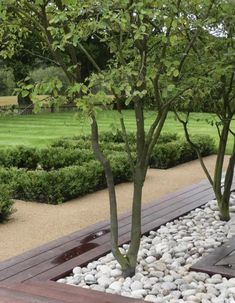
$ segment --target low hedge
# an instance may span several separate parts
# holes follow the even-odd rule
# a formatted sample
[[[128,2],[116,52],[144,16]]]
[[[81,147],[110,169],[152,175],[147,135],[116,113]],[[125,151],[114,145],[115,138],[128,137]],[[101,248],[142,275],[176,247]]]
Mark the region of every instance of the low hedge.
[[[66,149],[61,147],[53,148],[51,147],[37,150],[34,148],[22,146],[19,146],[14,148],[2,150],[0,156],[0,166],[6,167],[11,168],[9,167],[24,168],[30,170],[40,169],[49,170],[57,169],[68,166],[73,165],[78,165],[85,162],[89,162],[91,160],[95,160],[95,157],[91,149],[82,149],[82,145],[80,149]]]
[[[36,169],[37,166],[39,161],[39,155],[36,149],[34,148],[23,146],[19,146],[12,148],[2,149],[0,155],[0,166],[9,167],[14,167],[32,169]]]
[[[95,159],[94,152],[89,149],[65,149],[61,147],[57,147],[59,148],[48,148],[39,150],[38,153],[39,157],[38,166],[39,167],[45,170],[50,170],[57,169],[73,165],[79,165],[85,163],[83,162],[88,162]]]
[[[48,172],[43,170],[30,171],[25,169],[8,168],[8,169],[0,168],[0,178],[2,183],[11,183],[14,191],[14,198],[48,203],[53,204],[58,204],[70,199],[90,193],[106,187],[106,182],[104,172],[99,162],[93,160],[78,166],[70,166]],[[129,163],[126,156],[122,154],[115,156],[110,156],[110,160],[114,176],[115,184],[131,180],[132,175]]]
[[[164,169],[172,167],[181,163],[184,163],[198,158],[195,150],[184,140],[182,139],[178,141],[169,142],[165,144],[160,144],[155,146],[149,164],[151,168],[157,168]],[[207,136],[193,136],[192,140],[198,147],[203,157],[204,156],[212,155],[215,151],[215,145],[214,141],[211,137]]]
[[[0,223],[2,223],[7,220],[12,213],[13,211],[13,205],[14,203],[12,199],[12,191],[9,186],[8,186],[5,184],[0,184]]]
[[[85,148],[91,148],[91,139],[90,135],[84,135],[80,136],[77,136],[58,139],[54,141],[51,145],[53,147],[74,148],[81,148],[82,145],[84,149]],[[112,132],[105,132],[100,134],[99,136],[99,140],[102,146],[107,146],[109,145],[114,146],[120,144],[124,144],[124,142],[121,131],[118,131],[114,133]],[[179,136],[175,133],[164,133],[159,137],[158,144],[171,142],[179,139]],[[130,132],[126,135],[128,135],[128,141],[131,148],[133,150],[135,149],[136,139],[136,135],[134,132]]]
[[[25,147],[3,150],[0,156],[0,184],[12,184],[15,198],[27,200],[34,200],[53,204],[57,204],[65,201],[106,187],[106,182],[104,172],[99,162],[95,160],[95,157],[91,148],[90,143],[83,135],[79,140],[63,139],[59,147],[53,147],[37,150],[33,148]],[[177,135],[173,134],[169,134],[161,137],[158,143],[154,148],[150,161],[150,167],[155,168],[168,168],[178,164],[192,160],[197,158],[196,153],[184,139],[178,139]],[[101,141],[101,147],[110,160],[113,171],[115,184],[131,180],[132,175],[130,165],[125,150],[125,144],[121,140],[121,136],[113,137],[110,133],[103,136],[103,141]],[[213,140],[207,136],[194,136],[193,141],[199,147],[203,156],[205,156],[213,153],[215,149]],[[135,159],[134,145],[131,145],[131,150]],[[107,138],[113,138],[114,141],[109,142]]]

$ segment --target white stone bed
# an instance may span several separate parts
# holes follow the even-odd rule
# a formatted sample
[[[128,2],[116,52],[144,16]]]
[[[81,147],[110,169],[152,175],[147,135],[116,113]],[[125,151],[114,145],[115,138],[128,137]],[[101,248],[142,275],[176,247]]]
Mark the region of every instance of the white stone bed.
[[[138,257],[138,264],[135,277],[123,279],[119,264],[115,260],[111,253],[97,260],[90,263],[85,268],[77,267],[73,268],[73,273],[69,276],[58,280],[58,282],[67,284],[130,297],[137,298],[156,303],[228,303],[235,302],[235,278],[227,279],[218,274],[211,276],[207,274],[199,272],[189,272],[189,267],[196,262],[203,256],[211,252],[217,247],[224,243],[229,238],[235,234],[234,221],[233,219],[228,223],[220,221],[217,208],[216,201],[212,200],[202,207],[192,211],[188,214],[162,226],[156,231],[151,231],[148,236],[142,236],[141,245]],[[233,194],[231,198],[231,210],[235,211],[235,195]],[[128,247],[127,243],[122,249],[124,253]]]

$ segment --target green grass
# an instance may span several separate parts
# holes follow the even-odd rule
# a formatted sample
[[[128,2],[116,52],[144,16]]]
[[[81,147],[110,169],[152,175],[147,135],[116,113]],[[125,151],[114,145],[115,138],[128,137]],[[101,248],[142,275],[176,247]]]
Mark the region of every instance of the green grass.
[[[90,132],[89,119],[86,120],[73,113],[67,113],[47,113],[21,116],[1,117],[0,120],[0,147],[13,146],[17,145],[38,146],[40,147],[48,145],[53,139],[66,136],[72,136],[82,134],[87,134]],[[212,114],[200,113],[195,113],[191,114],[190,129],[191,134],[204,134],[211,135],[216,141],[218,144],[218,134],[215,126],[209,125],[206,121],[206,119],[211,120],[213,116]],[[118,113],[115,111],[109,111],[107,112],[101,112],[98,117],[99,127],[101,131],[105,131],[119,127]],[[173,113],[169,113],[166,123],[164,127],[164,131],[169,132],[175,132],[183,135],[183,131],[182,126],[179,122],[175,120]],[[128,131],[134,131],[135,127],[134,112],[130,110],[126,110],[124,113],[126,125]],[[148,111],[145,116],[146,122],[146,131],[155,117],[154,112]],[[232,138],[230,135],[228,142],[227,153],[231,153],[232,147]],[[235,121],[232,121],[232,128],[235,132]]]

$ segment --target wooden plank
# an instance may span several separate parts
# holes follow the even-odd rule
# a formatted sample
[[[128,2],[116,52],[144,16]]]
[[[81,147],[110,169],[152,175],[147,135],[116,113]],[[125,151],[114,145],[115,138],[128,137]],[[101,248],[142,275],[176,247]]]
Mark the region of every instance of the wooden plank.
[[[89,303],[93,302],[98,303],[140,303],[144,302],[144,301],[131,298],[125,297],[119,295],[115,295],[86,289],[80,287],[76,287],[49,281],[45,282],[33,282],[13,284],[5,286],[10,290],[14,289],[13,290],[17,291],[24,292],[32,296],[42,296],[51,299],[56,299],[56,300],[68,303],[85,303],[83,302]]]
[[[217,248],[211,253],[206,256],[202,257],[199,261],[191,266],[190,270],[193,271],[198,271],[207,273],[210,275],[216,274],[220,274],[228,278],[230,278],[235,277],[235,269],[230,267],[221,265],[222,261],[235,250],[235,236],[221,246]],[[233,255],[233,258],[235,262],[235,255]]]
[[[9,289],[5,287],[0,287],[0,298],[3,297],[3,298],[6,297],[11,300],[12,303],[19,302],[19,300],[25,303],[65,303],[65,301],[64,301],[53,299],[48,298],[41,295],[32,295],[25,292],[19,291],[13,289]]]

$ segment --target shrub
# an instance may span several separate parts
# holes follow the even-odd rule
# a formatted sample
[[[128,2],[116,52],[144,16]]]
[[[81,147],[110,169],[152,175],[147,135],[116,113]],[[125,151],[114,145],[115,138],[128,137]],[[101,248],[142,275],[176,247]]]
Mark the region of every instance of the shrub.
[[[99,137],[100,144],[102,149],[106,150],[125,151],[125,145],[122,134],[119,130],[114,133],[110,131],[101,133]],[[55,140],[51,145],[51,147],[75,148],[92,149],[90,138],[90,135],[82,135],[80,136],[76,136],[68,138],[63,138]],[[174,133],[164,133],[159,137],[158,144],[171,142],[179,139],[178,135]],[[132,152],[135,150],[136,138],[136,134],[133,132],[128,132],[128,141]]]
[[[5,184],[1,184],[0,187],[0,223],[1,223],[7,220],[12,213],[13,211],[13,205],[14,203],[12,199],[11,198],[12,192],[10,188],[10,187]]]
[[[40,202],[44,202],[52,204],[58,204],[65,201],[99,189],[104,180],[103,171],[96,161],[90,161],[92,162],[86,163],[82,166],[71,166],[48,172],[44,171],[30,171],[20,170],[15,174],[13,175],[13,179],[15,186],[14,191],[15,197],[26,200],[34,200]]]
[[[32,169],[36,169],[39,158],[36,149],[34,148],[23,146],[19,146],[14,148],[2,150],[0,154],[0,166],[9,167],[14,167]]]
[[[66,149],[70,148],[73,149],[91,149],[91,141],[83,139],[84,138],[71,137],[73,138],[64,138],[56,140],[49,146],[52,147],[62,147]]]
[[[132,179],[132,173],[129,161],[128,160],[126,153],[122,152],[124,153],[119,152],[119,153],[115,155],[110,154],[108,157],[109,161],[110,161],[114,177],[114,183],[116,184],[127,181],[131,181]]]
[[[179,162],[180,157],[182,148],[182,144],[180,142],[174,141],[175,142],[171,142],[163,144],[156,145],[153,150],[152,157],[151,155],[149,164],[151,168],[163,168],[163,169],[171,167],[178,164]]]
[[[50,203],[51,204],[57,204],[65,201],[106,187],[106,182],[104,172],[99,162],[92,159],[90,162],[77,166],[70,166],[49,172],[42,170],[28,171],[24,169],[18,169],[14,168],[8,169],[0,169],[0,180],[4,183],[11,183],[14,190],[14,197],[19,199]],[[117,155],[110,155],[109,159],[113,170],[115,183],[125,182],[131,180],[131,175],[132,175],[127,157],[121,153]]]
[[[179,141],[168,142],[168,143],[156,145],[154,148],[152,155],[150,159],[150,167],[155,168],[168,168],[174,166],[178,164],[187,162],[192,160],[197,159],[197,155],[194,149],[184,140],[180,139]],[[201,152],[202,156],[207,156],[215,152],[215,146],[214,141],[211,137],[207,136],[194,136],[193,141],[199,148]]]
[[[65,149],[61,147],[57,147],[59,148],[50,148],[42,149],[38,151],[39,159],[39,164],[42,169],[47,170],[57,169],[73,165],[78,165],[91,160],[95,160],[94,153],[90,150],[80,149],[82,150],[76,149]]]

